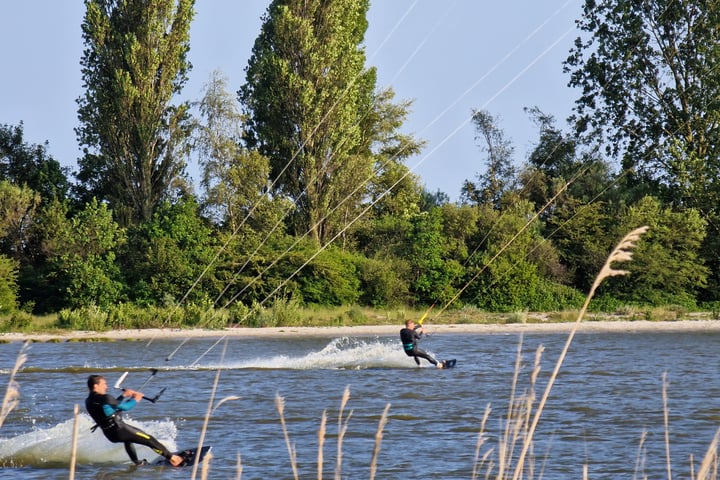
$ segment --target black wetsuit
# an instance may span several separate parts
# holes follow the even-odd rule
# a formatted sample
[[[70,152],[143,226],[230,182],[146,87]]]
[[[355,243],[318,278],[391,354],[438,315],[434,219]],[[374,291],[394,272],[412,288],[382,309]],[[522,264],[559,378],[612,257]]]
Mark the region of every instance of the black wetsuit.
[[[136,464],[141,463],[138,459],[134,444],[146,445],[167,459],[171,459],[172,453],[155,438],[139,429],[123,422],[121,413],[132,408],[137,402],[133,399],[126,399],[122,396],[117,398],[107,394],[102,395],[91,391],[86,400],[86,409],[96,423],[102,430],[107,439],[114,443],[124,443],[125,449],[131,460]]]
[[[424,358],[433,365],[437,365],[438,362],[425,351],[417,347],[417,340],[422,337],[422,332],[417,332],[421,327],[416,325],[415,329],[403,328],[400,332],[400,336],[406,355],[414,357],[416,364],[420,366],[420,362],[419,358]]]

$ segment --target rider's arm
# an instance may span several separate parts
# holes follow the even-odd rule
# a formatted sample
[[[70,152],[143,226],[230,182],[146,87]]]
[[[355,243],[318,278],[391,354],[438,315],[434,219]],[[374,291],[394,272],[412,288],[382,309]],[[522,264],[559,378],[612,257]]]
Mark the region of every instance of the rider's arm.
[[[104,404],[103,409],[104,413],[108,416],[112,416],[114,414],[118,411],[127,411],[131,409],[135,406],[137,402],[134,398],[128,398],[130,399],[125,399],[120,403],[116,405]]]

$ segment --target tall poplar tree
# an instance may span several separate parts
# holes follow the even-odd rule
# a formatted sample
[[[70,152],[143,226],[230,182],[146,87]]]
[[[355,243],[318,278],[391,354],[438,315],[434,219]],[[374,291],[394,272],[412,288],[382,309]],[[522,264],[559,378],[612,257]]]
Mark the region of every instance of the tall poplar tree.
[[[367,26],[368,0],[274,0],[267,10],[261,32],[256,40],[246,72],[246,83],[237,94],[248,116],[247,131],[247,144],[270,159],[274,193],[286,196],[296,203],[296,213],[290,222],[292,231],[301,234],[307,233],[320,244],[329,241],[354,214],[366,194],[362,184],[372,175],[373,159],[370,151],[372,142],[362,118],[373,109],[373,93],[376,81],[375,69],[365,69],[365,52],[362,44]]]
[[[78,115],[81,125],[75,131],[84,151],[78,174],[85,195],[107,201],[122,224],[149,220],[158,204],[167,196],[172,185],[184,172],[184,160],[180,151],[186,134],[187,104],[171,105],[172,97],[181,91],[191,67],[187,59],[190,25],[194,12],[194,0],[85,0],[86,11],[82,29],[85,46],[81,62],[85,93],[77,101],[79,106]]]

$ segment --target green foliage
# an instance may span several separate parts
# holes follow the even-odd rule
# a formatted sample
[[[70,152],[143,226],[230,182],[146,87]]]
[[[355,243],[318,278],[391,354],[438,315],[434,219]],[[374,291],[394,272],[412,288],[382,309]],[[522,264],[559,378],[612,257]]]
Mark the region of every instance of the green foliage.
[[[409,278],[410,267],[407,262],[394,258],[375,258],[373,259],[361,259],[358,263],[358,277],[360,281],[361,296],[358,300],[361,304],[376,307],[390,307],[408,304],[412,300],[405,278]]]
[[[300,306],[299,302],[292,298],[284,297],[278,297],[273,300],[271,307],[267,308],[259,304],[254,304],[249,313],[245,315],[242,319],[241,325],[251,327],[267,327],[290,326],[300,326],[300,321],[302,317],[300,313]]]
[[[306,265],[298,275],[299,292],[305,303],[325,305],[346,305],[356,303],[360,296],[360,282],[357,275],[356,268],[357,260],[355,256],[338,249],[331,247],[321,252]]]
[[[268,159],[255,150],[249,150],[242,147],[244,118],[239,111],[239,106],[234,96],[227,91],[227,80],[218,72],[214,72],[205,88],[205,93],[198,105],[202,118],[196,125],[193,145],[199,156],[199,162],[202,169],[202,185],[205,191],[204,210],[228,231],[243,235],[247,232],[259,235],[276,227],[287,208],[281,199],[270,197],[267,193],[270,184],[269,175],[270,168]]]
[[[547,230],[553,233],[552,239],[559,252],[561,262],[566,266],[572,279],[572,285],[584,292],[588,292],[595,278],[599,272],[613,247],[613,239],[609,231],[615,221],[607,205],[601,201],[587,204],[576,198],[570,198],[561,203],[548,221]]]
[[[476,183],[466,180],[462,188],[462,198],[466,203],[475,204],[489,204],[499,208],[501,201],[506,194],[513,190],[516,179],[512,158],[514,147],[497,124],[497,120],[489,112],[481,110],[474,110],[472,120],[476,129],[475,139],[482,142],[483,148],[487,155],[485,171],[478,174],[478,182]]]
[[[625,267],[631,275],[614,278],[607,282],[606,288],[614,296],[622,300],[645,303],[649,305],[660,306],[670,304],[679,304],[691,309],[696,307],[697,292],[704,286],[709,272],[697,254],[706,234],[706,223],[695,210],[676,211],[662,207],[656,198],[646,197],[626,211],[619,222],[619,233],[643,225],[648,225],[650,229],[639,244],[632,261]]]
[[[452,283],[461,275],[461,266],[455,261],[447,257],[446,245],[442,235],[442,209],[434,208],[429,212],[424,212],[412,218],[413,229],[408,237],[404,256],[410,266],[410,290],[421,304],[431,304],[437,301],[443,303],[450,300],[456,294]]]
[[[74,308],[96,306],[104,308],[122,299],[124,290],[119,267],[115,257],[115,249],[125,242],[125,233],[116,223],[106,205],[93,200],[72,218],[67,218],[67,205],[55,202],[44,209],[43,222],[39,228],[42,232],[49,268],[59,285],[64,304]]]
[[[543,241],[539,234],[539,227],[537,223],[527,224],[532,213],[530,202],[520,201],[500,211],[487,204],[481,207],[478,232],[484,235],[478,242],[475,255],[468,260],[466,271],[468,288],[463,293],[463,300],[487,310],[503,312],[528,310],[535,300],[539,298],[543,283],[539,261],[544,260],[532,255]]]
[[[247,67],[247,82],[239,91],[239,98],[248,116],[247,131],[248,148],[257,150],[271,161],[271,176],[276,194],[295,200],[296,212],[289,219],[291,233],[299,235],[307,234],[319,245],[324,245],[361,212],[366,195],[364,184],[373,177],[373,142],[386,137],[387,131],[398,131],[389,123],[380,124],[383,113],[374,109],[376,74],[374,69],[365,69],[364,35],[367,28],[368,0],[274,0],[269,6]]]
[[[529,311],[540,312],[554,312],[572,309],[576,310],[581,308],[585,299],[585,294],[571,287],[564,285],[551,282],[542,278],[533,293],[533,295],[528,297],[526,307]]]
[[[0,252],[12,257],[19,261],[25,259],[30,252],[26,251],[30,228],[41,200],[38,194],[26,186],[17,186],[4,180],[0,180]]]
[[[17,332],[28,331],[32,325],[33,318],[31,314],[27,312],[17,310],[10,313],[0,324],[0,330],[7,332]]]
[[[16,126],[0,125],[0,180],[5,180],[19,187],[27,188],[38,193],[43,201],[66,198],[70,189],[70,183],[67,178],[67,168],[61,167],[60,163],[47,154],[47,142],[43,145],[26,143],[23,137],[23,122]]]
[[[16,262],[4,255],[0,255],[0,314],[4,315],[12,312],[17,309],[17,301],[18,287],[17,283],[18,271]]]
[[[95,305],[87,306],[75,309],[62,309],[58,314],[58,325],[62,328],[67,328],[73,330],[97,331],[99,332],[108,330],[110,326],[108,322],[109,318],[109,314]]]
[[[199,216],[197,204],[190,198],[173,204],[166,202],[161,205],[150,221],[145,222],[130,230],[127,246],[123,253],[122,260],[129,283],[131,298],[142,303],[155,304],[161,303],[166,296],[177,302],[184,300],[191,302],[204,302],[209,292],[207,288],[211,285],[213,272],[214,243],[210,229]]]
[[[157,205],[169,195],[173,182],[180,183],[180,175],[184,169],[182,150],[188,133],[186,123],[188,105],[172,106],[170,102],[186,82],[190,64],[187,59],[190,25],[193,15],[194,0],[127,0],[123,1],[87,0],[82,32],[85,46],[81,63],[85,94],[78,99],[78,114],[81,124],[76,130],[79,142],[85,149],[78,174],[86,201],[94,197],[109,202],[117,217],[124,224],[150,220]]]

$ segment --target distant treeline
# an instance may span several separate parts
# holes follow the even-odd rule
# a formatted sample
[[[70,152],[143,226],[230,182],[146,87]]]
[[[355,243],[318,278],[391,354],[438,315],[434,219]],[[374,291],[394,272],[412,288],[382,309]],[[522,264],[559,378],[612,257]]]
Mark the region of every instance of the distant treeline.
[[[212,74],[201,100],[193,103],[171,104],[188,77],[192,0],[129,1],[136,6],[121,9],[90,0],[83,24],[84,53],[81,62],[85,92],[78,100],[77,140],[84,152],[72,174],[48,154],[48,146],[25,140],[22,124],[0,126],[0,313],[107,312],[126,304],[128,317],[103,319],[122,328],[135,308],[250,309],[274,304],[324,305],[476,307],[487,311],[553,311],[578,308],[610,251],[627,232],[645,224],[651,227],[624,268],[631,274],[605,281],[590,308],[609,312],[623,305],[680,306],[690,310],[712,308],[720,302],[720,128],[714,120],[720,89],[711,61],[720,62],[720,50],[686,51],[685,57],[660,54],[667,45],[630,41],[664,25],[676,44],[703,46],[700,36],[720,28],[679,28],[687,15],[650,16],[653,10],[632,6],[621,19],[604,8],[586,9],[580,27],[586,36],[563,64],[583,94],[565,132],[537,107],[527,112],[538,127],[538,143],[520,166],[496,118],[485,110],[472,110],[480,170],[462,184],[460,200],[452,203],[444,192],[429,192],[403,162],[422,152],[426,143],[400,131],[413,102],[394,100],[394,91],[377,89],[375,69],[366,67],[363,45],[368,0],[335,0],[327,2],[271,1],[248,65],[246,82],[232,95],[221,73]],[[200,165],[199,185],[190,185],[185,171],[188,158]],[[669,9],[691,9],[688,2],[655,2]],[[694,86],[668,85],[668,78],[682,78]],[[599,28],[598,17],[602,16],[618,29]],[[666,76],[666,71],[687,71],[688,75]]]

